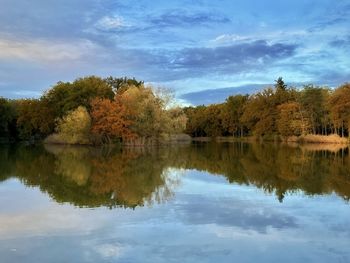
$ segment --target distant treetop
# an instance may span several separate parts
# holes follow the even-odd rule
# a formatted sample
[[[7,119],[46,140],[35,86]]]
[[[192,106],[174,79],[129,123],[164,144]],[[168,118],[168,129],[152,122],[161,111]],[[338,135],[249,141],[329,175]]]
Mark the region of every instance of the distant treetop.
[[[286,90],[287,88],[287,86],[283,80],[282,77],[280,77],[276,80],[275,81],[275,85],[274,85],[277,91],[278,90]]]
[[[117,78],[115,77],[110,76],[110,77],[104,79],[105,82],[112,87],[113,91],[116,93],[123,93],[127,88],[131,86],[140,87],[144,85],[144,81],[139,81],[134,78],[124,77]]]

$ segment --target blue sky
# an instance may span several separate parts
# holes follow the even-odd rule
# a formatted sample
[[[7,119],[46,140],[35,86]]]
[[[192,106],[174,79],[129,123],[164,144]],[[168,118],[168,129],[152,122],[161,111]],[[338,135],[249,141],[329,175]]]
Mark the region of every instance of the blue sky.
[[[181,0],[177,1],[141,0],[136,1],[98,0],[0,0],[0,96],[13,98],[24,97],[36,97],[58,81],[71,81],[78,77],[89,75],[110,76],[132,76],[154,85],[174,89],[177,97],[193,104],[208,103],[222,101],[227,95],[239,92],[252,92],[282,76],[287,83],[295,84],[312,83],[321,85],[336,86],[350,80],[350,1],[338,0],[269,0],[265,1],[257,0]]]

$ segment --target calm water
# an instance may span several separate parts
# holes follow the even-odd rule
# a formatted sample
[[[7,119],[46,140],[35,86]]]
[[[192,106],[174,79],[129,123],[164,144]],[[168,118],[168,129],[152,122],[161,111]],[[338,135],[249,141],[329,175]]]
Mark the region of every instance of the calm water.
[[[74,147],[0,147],[0,262],[153,262],[350,262],[350,157],[347,149],[341,149],[334,146],[320,147],[315,145],[299,147],[268,144],[200,144],[168,149],[133,149],[115,150]]]

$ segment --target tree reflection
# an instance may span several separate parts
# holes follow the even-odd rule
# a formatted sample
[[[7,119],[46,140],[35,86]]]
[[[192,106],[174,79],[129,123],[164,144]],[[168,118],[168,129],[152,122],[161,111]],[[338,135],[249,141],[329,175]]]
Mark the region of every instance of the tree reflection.
[[[120,206],[134,208],[138,206],[150,205],[155,202],[160,203],[170,199],[173,194],[173,189],[178,183],[178,179],[174,173],[170,175],[167,171],[167,164],[163,159],[159,151],[148,150],[144,151],[128,149],[121,151],[110,151],[98,148],[63,146],[54,146],[50,146],[29,148],[25,147],[19,147],[12,154],[17,158],[7,166],[12,167],[12,172],[1,173],[1,178],[6,179],[12,174],[28,186],[39,186],[42,191],[46,192],[58,202],[69,202],[82,207],[91,207],[104,206],[111,207]],[[0,158],[0,162],[8,161],[9,151],[4,149],[6,153]]]
[[[57,146],[37,147],[0,147],[0,181],[13,177],[19,178],[26,186],[37,186],[58,202],[68,202],[81,207],[92,207],[105,206],[111,208],[117,206],[132,208],[164,202],[170,199],[181,179],[174,171],[178,169],[195,169],[226,177],[229,183],[252,185],[276,196],[279,201],[283,201],[286,195],[297,191],[301,191],[308,195],[318,195],[335,193],[346,200],[350,199],[350,158],[348,148],[332,146],[321,147],[317,145],[310,146],[266,144],[230,143],[202,143],[188,146],[169,148],[129,148],[111,150],[104,148],[70,147]]]
[[[349,200],[350,194],[350,157],[347,147],[337,146],[314,147],[309,145],[302,146],[274,144],[253,144],[237,143],[225,144],[206,144],[200,145],[196,148],[190,148],[194,153],[188,155],[189,161],[186,168],[209,171],[210,173],[224,175],[230,183],[248,184],[253,185],[264,190],[269,193],[275,193],[281,202],[286,194],[301,190],[308,195],[314,195],[329,194],[334,192],[346,200]]]

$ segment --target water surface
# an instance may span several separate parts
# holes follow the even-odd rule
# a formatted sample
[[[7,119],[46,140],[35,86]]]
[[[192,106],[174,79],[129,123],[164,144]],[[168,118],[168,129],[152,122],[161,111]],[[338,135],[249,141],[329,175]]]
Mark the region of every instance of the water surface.
[[[216,144],[205,143],[188,146],[156,149],[107,149],[76,147],[39,146],[35,147],[0,147],[0,262],[325,262],[350,262],[350,208],[350,158],[348,149],[337,146],[309,146],[229,143]]]

